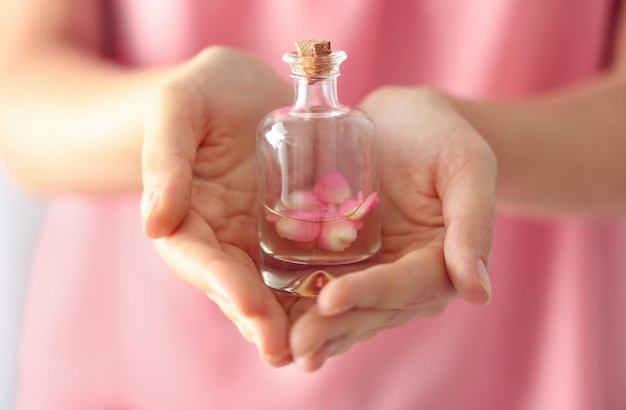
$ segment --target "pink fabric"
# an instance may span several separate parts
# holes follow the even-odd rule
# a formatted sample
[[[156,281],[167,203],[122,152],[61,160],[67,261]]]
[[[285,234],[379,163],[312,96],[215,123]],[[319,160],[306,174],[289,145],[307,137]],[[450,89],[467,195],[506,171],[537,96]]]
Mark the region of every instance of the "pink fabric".
[[[291,367],[275,370],[262,365],[255,350],[205,296],[172,276],[141,232],[137,196],[106,199],[66,198],[53,203],[35,263],[28,303],[22,357],[21,409],[385,409],[626,409],[626,227],[622,221],[576,221],[534,222],[502,215],[497,220],[492,266],[494,302],[486,309],[455,301],[440,318],[420,321],[382,333],[330,362],[317,374],[302,374]],[[426,84],[469,97],[504,97],[525,95],[572,82],[593,74],[604,62],[614,5],[608,0],[477,0],[365,1],[359,0],[257,1],[131,0],[117,2],[122,44],[120,59],[137,67],[164,64],[187,58],[208,44],[226,44],[255,52],[287,77],[288,70],[279,57],[302,37],[326,37],[349,54],[339,85],[341,101],[355,105],[368,91],[382,84]]]

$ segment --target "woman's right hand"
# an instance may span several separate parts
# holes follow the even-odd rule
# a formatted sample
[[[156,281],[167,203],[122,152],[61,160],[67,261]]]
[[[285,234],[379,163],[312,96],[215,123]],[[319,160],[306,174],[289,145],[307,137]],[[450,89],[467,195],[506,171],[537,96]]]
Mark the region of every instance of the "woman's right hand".
[[[291,361],[288,340],[290,321],[287,313],[295,300],[275,294],[263,283],[255,262],[258,252],[255,215],[256,199],[256,126],[265,114],[292,101],[292,88],[259,60],[241,52],[221,47],[207,49],[181,68],[177,76],[165,85],[147,108],[143,149],[143,174],[144,192],[142,203],[145,235],[155,240],[157,250],[176,275],[206,293],[239,328],[246,338],[256,344],[264,360],[271,365],[284,365]]]

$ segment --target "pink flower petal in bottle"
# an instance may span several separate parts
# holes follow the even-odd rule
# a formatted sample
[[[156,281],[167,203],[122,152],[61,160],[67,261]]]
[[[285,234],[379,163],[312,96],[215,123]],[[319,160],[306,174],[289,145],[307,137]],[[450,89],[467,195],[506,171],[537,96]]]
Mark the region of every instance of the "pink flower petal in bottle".
[[[361,220],[355,220],[353,221],[352,221],[356,230],[360,230],[364,225],[364,222]]]
[[[368,198],[363,201],[363,194],[360,190],[358,199],[348,198],[341,204],[340,208],[340,212],[345,216],[352,220],[357,220],[362,218],[374,208],[380,201],[378,196],[376,192],[375,192],[368,196]]]
[[[279,220],[281,219],[279,212],[281,212],[284,208],[280,202],[275,206],[274,210],[277,212],[273,212],[268,209],[265,209],[265,214],[266,220],[272,224],[274,224]]]
[[[323,205],[321,203],[313,192],[308,190],[296,190],[289,194],[286,200],[285,204],[288,209],[292,210],[315,211],[319,211]]]
[[[286,210],[282,213],[291,218],[307,222],[319,222],[323,220],[324,214],[321,212],[316,211],[298,210]]]
[[[350,196],[350,188],[347,182],[341,173],[334,171],[322,176],[313,189],[313,192],[318,199],[323,202],[333,204],[340,204]]]
[[[281,218],[280,214],[281,214],[285,211],[285,207],[283,203],[280,201],[278,201],[275,206],[274,209],[275,212],[272,212],[268,209],[265,210],[266,216],[266,220],[271,223],[274,224],[280,220]]]
[[[281,218],[280,216],[274,213],[267,213],[266,218],[267,221],[273,224],[279,221]]]
[[[340,204],[339,208],[339,212],[344,216],[349,216],[353,214],[364,202],[363,197],[363,191],[358,191],[358,198],[348,198]]]
[[[357,238],[357,230],[354,224],[354,222],[346,219],[336,221],[324,223],[318,239],[318,244],[320,248],[336,252],[342,251],[349,247],[352,242]]]
[[[321,219],[321,214],[313,212],[296,210],[294,211],[285,211],[285,217],[281,217],[276,223],[276,230],[279,236],[285,239],[301,242],[307,242],[313,240],[318,237],[321,231],[321,225],[319,222]]]

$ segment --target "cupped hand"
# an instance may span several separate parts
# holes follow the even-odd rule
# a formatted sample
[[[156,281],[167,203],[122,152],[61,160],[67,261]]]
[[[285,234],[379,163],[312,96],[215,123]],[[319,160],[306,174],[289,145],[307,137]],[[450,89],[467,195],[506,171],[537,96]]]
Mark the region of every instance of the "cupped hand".
[[[487,272],[494,222],[496,167],[495,156],[486,142],[447,102],[443,96],[431,90],[388,87],[375,91],[364,100],[361,107],[370,114],[377,125],[381,163],[381,187],[382,237],[381,264],[333,280],[322,289],[315,307],[305,312],[294,324],[290,336],[290,344],[297,366],[306,371],[315,370],[322,366],[327,357],[344,352],[357,341],[371,337],[382,329],[398,326],[416,318],[430,317],[441,313],[452,299],[459,296],[471,303],[488,304],[491,297],[490,284]]]
[[[276,295],[264,285],[256,267],[257,239],[255,216],[256,188],[255,130],[262,117],[272,110],[290,103],[292,89],[259,60],[240,52],[221,47],[208,49],[180,68],[175,77],[161,88],[146,110],[143,162],[144,193],[142,200],[142,212],[146,236],[154,239],[159,253],[177,275],[207,294],[258,348],[266,363],[279,366],[290,362],[288,335],[290,323],[286,312],[293,301]]]

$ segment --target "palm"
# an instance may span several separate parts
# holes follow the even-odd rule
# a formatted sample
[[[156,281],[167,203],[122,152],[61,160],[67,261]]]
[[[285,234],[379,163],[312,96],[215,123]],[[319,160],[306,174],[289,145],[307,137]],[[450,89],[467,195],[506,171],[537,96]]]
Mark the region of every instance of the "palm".
[[[213,229],[217,242],[224,245],[231,245],[252,255],[254,250],[250,248],[254,241],[254,210],[256,186],[255,147],[255,130],[260,119],[279,104],[283,84],[261,63],[236,53],[226,52],[224,57],[231,69],[210,76],[206,73],[212,68],[209,61],[186,78],[187,87],[198,89],[196,105],[201,107],[202,115],[198,115],[196,129],[204,130],[200,137],[193,167],[193,180],[189,206],[190,212],[195,212]],[[258,81],[269,76],[270,81]]]
[[[376,93],[364,102],[364,107],[374,118],[379,131],[381,163],[395,165],[381,167],[381,204],[383,212],[383,239],[382,256],[384,262],[392,262],[410,251],[437,248],[443,256],[447,228],[451,217],[458,213],[458,204],[448,202],[444,207],[444,197],[456,189],[453,185],[465,175],[473,162],[481,161],[488,165],[492,160],[488,147],[468,126],[463,120],[439,100],[421,97],[399,90],[388,92]],[[493,174],[485,183],[492,184]]]
[[[255,250],[250,247],[255,243],[253,239],[256,235],[254,216],[254,210],[256,187],[254,153],[253,148],[242,142],[252,138],[234,138],[230,136],[221,136],[209,135],[198,150],[194,171],[189,208],[189,213],[195,213],[212,229],[215,236],[215,244],[223,248],[231,246],[244,251],[240,256],[250,260],[249,255],[253,255]]]
[[[432,183],[433,177],[426,163],[403,163],[400,156],[402,150],[387,143],[382,149],[381,155],[384,161],[387,156],[395,158],[396,168],[384,167],[381,177],[382,242],[381,259],[382,263],[389,263],[398,259],[408,252],[425,248],[437,248],[442,249],[445,231],[441,202]]]

